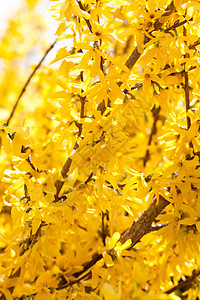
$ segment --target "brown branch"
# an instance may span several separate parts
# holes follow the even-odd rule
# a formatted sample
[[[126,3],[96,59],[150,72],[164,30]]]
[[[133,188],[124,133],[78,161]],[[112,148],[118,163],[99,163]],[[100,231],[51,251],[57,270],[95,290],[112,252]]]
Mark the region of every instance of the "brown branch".
[[[80,101],[81,101],[81,105],[80,118],[84,118],[85,116],[85,112],[84,112],[86,100],[86,96],[82,97],[82,95]]]
[[[70,157],[69,156],[63,167],[61,171],[61,174],[64,179],[67,178],[67,174],[70,168],[72,161]],[[59,194],[64,184],[64,181],[58,180],[55,182],[55,186],[57,191],[56,190],[55,201],[57,201],[58,200]]]
[[[140,57],[142,53],[139,53],[137,49],[137,47],[136,47],[129,57],[125,64],[131,71],[132,68]]]
[[[139,218],[135,220],[129,228],[121,235],[120,242],[123,243],[129,239],[133,240],[132,241],[132,246],[133,246],[138,243],[141,238],[146,234],[150,232],[151,232],[151,226],[153,222],[155,219],[169,203],[167,200],[165,200],[160,194],[158,202],[158,204],[155,196],[148,209],[143,211],[143,212]],[[92,260],[83,264],[83,270],[75,273],[72,275],[75,277],[79,277],[91,267],[99,260],[103,257],[102,254],[94,253],[92,257]]]
[[[184,89],[185,97],[186,113],[187,115],[187,113],[190,108],[190,104],[189,89],[189,79],[188,72],[186,72],[186,62],[184,65],[184,70],[185,84]],[[191,125],[191,121],[188,115],[187,118],[187,128],[189,129]],[[187,36],[187,31],[184,25],[183,30],[183,35],[186,36]],[[187,52],[184,56],[185,58],[189,58],[189,54]]]
[[[168,201],[164,199],[160,194],[158,200],[154,197],[148,209],[144,210],[143,212],[138,219],[134,221],[130,227],[121,235],[120,242],[123,243],[130,239],[132,240],[132,246],[139,242],[140,239],[148,232],[150,228],[152,223],[155,219],[161,212],[169,203]]]
[[[86,278],[87,278],[90,273],[89,271],[87,274],[85,274],[79,278],[77,279],[64,284],[57,287],[56,290],[59,290],[64,289],[73,285],[80,282],[82,280]]]
[[[105,242],[106,236],[106,231],[105,222],[106,212],[105,214],[102,210],[102,232],[101,230],[102,241],[105,247],[106,244]]]
[[[71,165],[72,160],[69,158],[68,158],[61,171],[61,176],[62,174],[63,178],[66,178],[67,176],[67,172],[68,172]]]
[[[39,68],[49,52],[50,52],[56,43],[56,40],[54,43],[50,45],[50,46],[46,51],[44,55],[40,61],[34,69],[30,75],[28,79],[22,89],[14,105],[10,115],[6,122],[7,126],[8,126],[13,116],[19,102],[24,93],[25,93],[26,89],[30,82],[32,78],[35,74],[36,72]]]
[[[34,171],[39,172],[35,167],[32,162],[31,159],[31,157],[30,154],[26,160]]]
[[[91,172],[89,176],[85,182],[84,181],[84,185],[88,185],[86,184],[88,183],[92,180],[93,172]]]
[[[104,73],[104,59],[101,55],[100,60],[100,68],[103,73]],[[100,38],[100,40],[101,40],[101,39]]]
[[[170,294],[176,291],[177,290],[185,288],[187,289],[191,288],[197,278],[200,274],[200,271],[196,271],[194,270],[192,274],[193,275],[189,277],[185,280],[178,283],[177,285],[170,289],[165,292],[166,294]]]
[[[150,146],[153,138],[153,135],[155,135],[157,130],[156,126],[157,124],[158,119],[159,121],[159,115],[161,107],[160,106],[157,108],[154,107],[152,110],[152,112],[154,119],[154,120],[150,136],[149,137],[148,146]],[[146,164],[150,158],[150,153],[149,148],[146,152],[143,163],[144,168],[146,165]]]
[[[198,39],[194,44],[189,46],[189,49],[195,49],[196,46],[200,45],[200,39]]]
[[[91,33],[94,32],[92,30],[92,26],[89,20],[88,20],[84,18],[85,21]],[[83,3],[82,5],[81,1],[77,0],[78,6],[79,4],[80,9],[86,12],[87,12],[84,8]]]
[[[121,235],[120,242],[123,243],[129,239],[133,240],[132,241],[132,246],[133,246],[138,243],[141,238],[146,234],[155,230],[152,228],[156,227],[156,230],[160,229],[161,227],[166,226],[165,224],[157,226],[157,225],[152,226],[152,223],[155,219],[169,203],[167,200],[165,200],[160,194],[158,202],[158,204],[155,196],[148,209],[143,211],[143,212],[139,218],[133,222],[132,226],[129,228]],[[80,271],[73,274],[73,276],[78,279],[67,282],[66,283],[66,279],[63,277],[59,284],[57,288],[54,289],[59,290],[64,289],[66,288],[80,282],[82,280],[90,276],[91,272],[92,271],[88,271],[93,265],[103,257],[103,255],[96,252],[92,256],[92,260],[83,264],[83,269]],[[166,293],[171,294],[170,290]],[[86,272],[88,272],[86,274],[82,275],[82,274]]]

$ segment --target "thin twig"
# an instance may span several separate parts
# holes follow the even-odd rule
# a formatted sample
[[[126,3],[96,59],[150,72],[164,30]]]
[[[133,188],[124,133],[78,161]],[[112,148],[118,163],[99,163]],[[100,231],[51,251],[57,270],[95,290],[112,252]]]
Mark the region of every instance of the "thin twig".
[[[10,115],[6,122],[7,126],[8,126],[13,116],[19,102],[26,90],[26,89],[30,82],[32,78],[41,65],[44,60],[49,52],[50,52],[56,43],[58,41],[54,41],[54,43],[50,45],[50,46],[46,51],[44,55],[40,61],[34,69],[27,80],[20,93],[14,105]]]
[[[102,230],[101,234],[102,238],[102,241],[105,247],[106,244],[105,242],[106,236],[105,224],[105,220],[106,212],[105,214],[102,210]]]
[[[69,156],[63,167],[61,171],[61,174],[64,179],[67,178],[67,175],[71,165],[72,161],[70,157]],[[64,181],[60,180],[57,180],[55,183],[56,191],[55,200],[56,202],[59,196],[59,194],[64,184]]]
[[[159,115],[161,107],[159,106],[158,108],[154,108],[153,107],[152,112],[154,119],[154,120],[150,136],[149,137],[148,146],[150,146],[153,138],[153,135],[155,135],[157,130],[156,126],[157,124],[158,119],[159,121]],[[147,150],[144,158],[143,165],[145,167],[147,163],[150,158],[150,152],[148,148]]]
[[[77,279],[64,284],[57,287],[56,290],[59,290],[64,289],[75,284],[80,282],[82,280],[88,277],[88,276],[90,272],[86,273],[88,274],[85,274],[79,278]]]
[[[89,20],[84,18],[85,21],[91,33],[94,32],[92,30],[92,26]],[[84,8],[82,3],[80,2],[82,1],[77,0],[78,6],[79,4],[80,9],[86,12],[87,12]]]
[[[170,294],[176,291],[177,290],[185,288],[189,289],[190,288],[191,288],[194,283],[194,282],[199,275],[200,275],[200,271],[195,271],[194,269],[192,276],[190,276],[185,280],[178,283],[177,285],[170,289],[165,292],[166,294]]]
[[[188,20],[185,20],[179,23],[176,23],[170,27],[167,28],[167,30],[166,28],[164,32],[167,33],[172,30],[174,30],[174,29],[183,25],[189,21],[192,19]]]
[[[100,62],[100,68],[103,73],[104,73],[104,59],[101,55]],[[101,39],[100,38],[100,40],[101,40]]]
[[[91,172],[89,176],[85,182],[84,183],[86,186],[87,184],[88,183],[92,180],[93,172]]]
[[[184,65],[184,70],[185,84],[184,89],[185,97],[186,113],[187,115],[187,113],[190,108],[190,104],[189,89],[189,80],[188,71],[186,71],[186,62]],[[189,129],[191,125],[191,121],[188,115],[187,118],[187,128]],[[183,35],[186,36],[187,36],[187,31],[185,26],[183,26]],[[189,58],[189,54],[187,52],[184,56],[186,59]]]
[[[82,97],[81,95],[80,102],[81,100],[81,105],[80,118],[84,118],[85,116],[85,112],[84,112],[86,100],[86,96]]]
[[[198,39],[194,44],[189,46],[189,49],[195,49],[196,47],[196,46],[200,45],[200,39]]]

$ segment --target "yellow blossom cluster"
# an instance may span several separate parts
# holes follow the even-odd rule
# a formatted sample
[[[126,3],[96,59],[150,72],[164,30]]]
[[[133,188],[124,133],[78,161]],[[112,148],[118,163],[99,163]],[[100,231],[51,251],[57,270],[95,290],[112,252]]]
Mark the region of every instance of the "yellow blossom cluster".
[[[50,64],[33,66],[33,71],[24,88],[18,82],[25,81],[23,61],[24,56],[28,64],[30,51],[40,32],[45,32],[45,23],[37,9],[43,2],[26,0],[24,17],[10,22],[0,48],[2,55],[2,66],[0,96],[0,135],[1,139],[0,172],[0,300],[33,299],[37,300],[86,299],[112,300],[127,299],[141,300],[174,299],[196,299],[200,293],[200,132],[200,74],[199,70],[200,48],[200,2],[196,0],[82,0],[50,0],[53,16],[58,23],[56,43],[62,42],[67,46],[58,48]],[[45,39],[41,38],[39,52],[47,48]],[[45,57],[56,44],[54,42],[46,52]]]

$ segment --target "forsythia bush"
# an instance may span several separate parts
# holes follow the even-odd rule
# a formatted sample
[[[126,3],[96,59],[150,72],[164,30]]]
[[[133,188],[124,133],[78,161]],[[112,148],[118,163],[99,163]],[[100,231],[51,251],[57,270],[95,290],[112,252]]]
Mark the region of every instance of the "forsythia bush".
[[[1,121],[0,192],[0,299],[103,299],[107,300],[128,299],[142,300],[173,299],[196,299],[200,293],[200,115],[200,1],[196,0],[83,0],[52,0],[51,8],[58,25],[57,39],[67,46],[59,48],[51,64],[33,66],[31,75],[23,88],[30,62],[41,52],[45,53],[44,58],[53,47],[54,43],[47,49],[47,38],[44,33],[45,21],[37,8],[41,1],[26,1],[24,11],[15,19],[11,20],[1,43],[1,60],[0,117]],[[33,46],[39,39],[38,48],[30,55]],[[24,63],[25,56],[28,66]]]

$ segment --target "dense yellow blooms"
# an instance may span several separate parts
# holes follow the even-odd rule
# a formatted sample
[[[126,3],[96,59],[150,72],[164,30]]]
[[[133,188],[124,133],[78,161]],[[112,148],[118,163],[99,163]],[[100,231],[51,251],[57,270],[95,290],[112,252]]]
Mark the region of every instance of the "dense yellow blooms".
[[[39,9],[43,2],[26,0],[16,19],[10,20],[8,29],[2,39],[0,50],[2,59],[0,97],[0,135],[1,139],[0,172],[0,299],[52,299],[103,299],[108,300],[129,299],[140,300],[175,299],[195,299],[200,293],[199,281],[200,271],[200,103],[200,74],[199,70],[200,48],[200,4],[198,0],[175,0],[171,2],[166,0],[51,0],[51,9],[58,25],[56,38],[67,46],[58,48],[51,63],[42,65],[30,82],[11,119],[7,122],[13,107],[25,81],[32,50],[34,59],[47,48],[48,40],[45,36],[46,24]],[[39,39],[38,48],[33,46]]]

